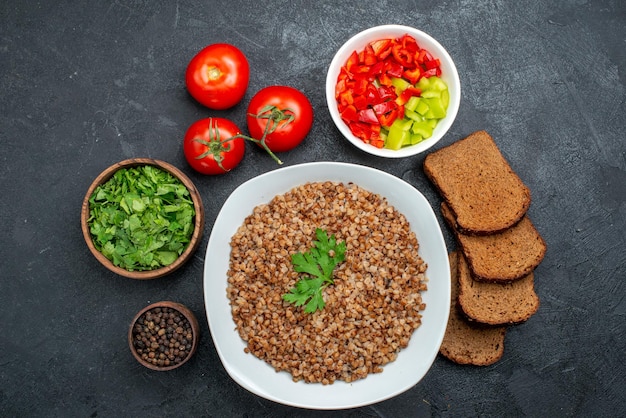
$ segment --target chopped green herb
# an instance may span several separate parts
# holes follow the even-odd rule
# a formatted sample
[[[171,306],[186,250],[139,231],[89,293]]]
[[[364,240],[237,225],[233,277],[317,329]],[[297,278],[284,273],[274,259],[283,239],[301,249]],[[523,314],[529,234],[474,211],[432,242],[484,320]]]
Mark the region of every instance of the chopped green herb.
[[[289,293],[283,295],[284,300],[297,306],[301,306],[306,304],[304,312],[311,313],[323,309],[325,305],[323,298],[323,291],[329,285],[334,283],[333,276],[333,272],[335,267],[344,260],[346,248],[345,242],[337,243],[335,235],[328,236],[327,232],[317,227],[316,232],[317,240],[313,242],[314,247],[305,253],[297,253],[292,255],[292,263],[296,272],[308,274],[298,281]]]
[[[157,269],[172,264],[187,247],[193,234],[195,210],[189,191],[183,183],[168,172],[150,165],[119,169],[108,181],[97,187],[89,200],[90,206],[90,216],[88,220],[94,246],[115,265],[130,271],[141,271]]]

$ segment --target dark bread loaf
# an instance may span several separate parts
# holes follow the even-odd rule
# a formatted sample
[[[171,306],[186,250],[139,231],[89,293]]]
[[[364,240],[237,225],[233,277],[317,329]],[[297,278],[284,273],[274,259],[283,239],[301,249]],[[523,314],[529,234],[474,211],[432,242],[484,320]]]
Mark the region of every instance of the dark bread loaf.
[[[471,320],[490,325],[497,325],[514,324],[526,321],[539,309],[539,299],[534,288],[534,276],[532,272],[520,279],[506,284],[481,282],[474,279],[463,254],[459,252],[457,269],[459,293],[457,302],[465,315]]]
[[[458,288],[457,269],[458,252],[451,252],[449,257],[451,272],[451,299],[449,319],[440,351],[443,356],[456,363],[484,366],[497,362],[503,356],[506,330],[505,326],[490,327],[468,322],[458,308],[457,303]]]
[[[453,214],[446,203],[442,201],[441,208],[442,215],[454,233],[457,241],[462,250],[473,276],[477,280],[495,282],[507,282],[517,280],[530,274],[542,261],[546,252],[546,246],[545,242],[528,217],[524,216],[520,222],[500,233],[485,236],[471,235],[464,234],[457,230]]]
[[[424,162],[424,172],[448,204],[456,222],[455,229],[466,234],[486,235],[503,231],[520,221],[527,211],[531,202],[530,191],[505,160],[492,137],[486,131],[478,131],[452,144],[427,155]]]

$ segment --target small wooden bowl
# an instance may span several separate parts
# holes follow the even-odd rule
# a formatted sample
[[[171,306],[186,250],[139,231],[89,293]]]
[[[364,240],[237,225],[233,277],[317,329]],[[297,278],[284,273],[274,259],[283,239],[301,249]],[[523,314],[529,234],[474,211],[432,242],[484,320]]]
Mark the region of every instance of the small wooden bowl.
[[[98,176],[89,187],[82,204],[81,215],[81,226],[84,238],[91,252],[101,264],[111,271],[125,277],[142,280],[153,279],[169,274],[183,265],[191,256],[197,248],[202,236],[204,225],[204,207],[198,191],[190,179],[181,171],[172,165],[163,161],[145,158],[135,158],[122,161],[109,167]],[[106,258],[100,251],[96,249],[91,236],[88,222],[90,210],[89,199],[97,187],[110,179],[117,170],[144,165],[152,165],[170,173],[181,181],[189,191],[195,208],[194,229],[189,245],[181,255],[170,265],[149,271],[130,271],[114,265],[112,261]]]
[[[197,348],[199,339],[199,325],[197,319],[191,310],[179,303],[170,301],[160,301],[147,306],[138,312],[132,320],[128,333],[128,342],[131,353],[140,364],[152,370],[161,371],[168,371],[179,367],[186,363],[194,354]],[[182,314],[189,323],[192,331],[191,348],[184,359],[178,363],[165,366],[156,365],[147,361],[138,353],[134,343],[135,335],[134,330],[138,320],[147,312],[155,308],[170,308]]]

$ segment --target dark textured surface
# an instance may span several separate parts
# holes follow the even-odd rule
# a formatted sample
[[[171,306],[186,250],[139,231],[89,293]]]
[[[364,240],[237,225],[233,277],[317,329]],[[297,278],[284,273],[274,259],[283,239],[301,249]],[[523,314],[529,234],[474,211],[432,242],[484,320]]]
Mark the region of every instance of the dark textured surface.
[[[336,49],[354,33],[377,24],[400,23],[418,27],[436,37],[455,59],[463,87],[461,107],[455,125],[438,146],[446,145],[478,129],[487,130],[533,194],[529,215],[548,244],[547,256],[534,275],[542,307],[528,322],[508,330],[504,358],[492,367],[480,368],[457,366],[440,357],[422,382],[396,398],[341,414],[347,416],[625,416],[626,280],[626,71],[626,3],[619,1],[510,2],[506,1],[254,2],[222,1],[25,1],[0,3],[0,222],[3,241],[0,251],[0,416],[332,416],[330,412],[305,411],[279,405],[250,394],[229,378],[220,364],[207,327],[202,294],[203,257],[213,221],[227,196],[243,181],[275,168],[273,161],[249,143],[243,164],[225,177],[204,177],[194,174],[185,163],[180,142],[188,124],[206,115],[225,116],[244,126],[245,104],[258,89],[274,83],[299,87],[310,97],[317,115],[308,139],[294,151],[280,155],[287,165],[325,160],[361,163],[388,171],[414,185],[436,206],[440,200],[422,172],[423,155],[394,162],[367,156],[342,140],[327,111],[323,89],[326,69]],[[146,283],[109,274],[89,253],[81,235],[79,217],[81,202],[90,182],[109,164],[131,157],[157,157],[184,169],[200,189],[206,208],[205,236],[193,261],[168,278]],[[138,365],[126,347],[128,321],[142,307],[161,298],[182,302],[195,311],[205,329],[197,355],[181,369],[166,373],[151,372]],[[183,87],[186,62],[204,45],[221,41],[236,44],[248,55],[252,70],[251,83],[243,104],[224,112],[210,112],[192,101]]]

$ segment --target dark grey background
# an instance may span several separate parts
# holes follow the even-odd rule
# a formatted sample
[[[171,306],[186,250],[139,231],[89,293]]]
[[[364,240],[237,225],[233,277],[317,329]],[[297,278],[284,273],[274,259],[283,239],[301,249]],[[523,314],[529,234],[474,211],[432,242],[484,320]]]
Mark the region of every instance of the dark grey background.
[[[331,412],[306,411],[280,405],[249,394],[228,377],[219,361],[205,319],[202,290],[204,254],[214,219],[226,198],[240,183],[277,167],[271,159],[250,143],[243,163],[231,173],[217,178],[195,175],[184,160],[180,141],[191,122],[206,116],[225,116],[245,128],[245,106],[254,93],[266,85],[287,84],[305,91],[316,109],[314,127],[302,146],[281,156],[286,165],[325,160],[359,163],[382,169],[413,184],[436,206],[440,200],[421,170],[424,155],[393,161],[367,156],[343,140],[327,113],[324,90],[326,69],[338,47],[353,34],[377,24],[397,23],[417,27],[438,38],[456,61],[463,88],[458,118],[437,149],[482,128],[490,132],[513,167],[532,190],[533,201],[529,214],[550,247],[535,276],[542,307],[527,323],[509,329],[503,360],[488,368],[462,367],[439,357],[422,382],[394,399],[340,414],[346,416],[626,416],[625,384],[626,172],[625,120],[626,8],[624,1],[334,1],[172,1],[168,0],[66,1],[3,1],[0,5],[0,234],[0,416],[334,416]],[[82,239],[79,220],[80,204],[91,181],[108,165],[130,157],[151,157],[171,162],[187,173],[201,190],[207,219],[202,243],[192,262],[169,277],[149,282],[135,281],[111,274],[97,263]],[[186,303],[198,315],[204,330],[197,355],[180,370],[166,373],[151,372],[138,365],[127,350],[126,333],[130,319],[143,306],[164,298]],[[252,70],[250,86],[243,103],[228,111],[209,111],[196,104],[185,91],[184,72],[188,60],[203,46],[217,42],[235,43],[248,56]],[[450,249],[454,244],[444,228]]]

